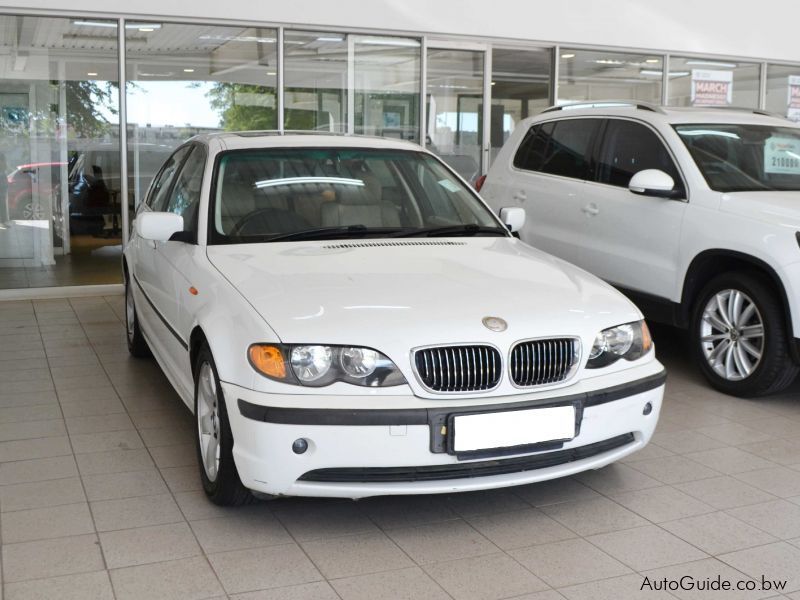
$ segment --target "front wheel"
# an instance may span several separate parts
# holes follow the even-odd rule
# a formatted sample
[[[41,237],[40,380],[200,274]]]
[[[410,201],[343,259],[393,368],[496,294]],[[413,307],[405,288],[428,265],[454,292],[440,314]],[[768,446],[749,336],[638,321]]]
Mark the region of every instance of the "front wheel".
[[[199,352],[195,365],[195,413],[197,425],[197,452],[203,488],[208,498],[215,504],[226,506],[234,506],[244,504],[253,500],[253,496],[240,480],[233,458],[233,437],[228,421],[226,407],[215,364],[208,345],[204,345]]]
[[[130,355],[139,358],[145,358],[151,355],[149,347],[141,331],[133,296],[132,285],[130,281],[130,276],[126,276],[125,281],[125,307],[127,343]]]
[[[713,387],[725,393],[745,397],[756,397],[780,391],[790,385],[799,372],[789,353],[789,341],[782,307],[774,290],[758,276],[748,273],[726,273],[715,278],[704,288],[694,305],[691,332],[694,355],[704,374]]]

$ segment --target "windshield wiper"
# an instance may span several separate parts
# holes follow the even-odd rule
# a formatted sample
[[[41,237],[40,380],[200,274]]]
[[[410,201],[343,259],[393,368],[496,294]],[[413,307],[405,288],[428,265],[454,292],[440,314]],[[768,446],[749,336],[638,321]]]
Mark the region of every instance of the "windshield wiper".
[[[312,240],[317,239],[362,237],[366,235],[393,234],[402,230],[397,227],[386,228],[388,227],[369,228],[362,224],[355,225],[315,228],[271,236],[262,240],[267,242]]]
[[[471,236],[479,234],[484,234],[504,236],[508,236],[508,232],[505,228],[482,226],[475,224],[464,224],[458,225],[434,227],[417,229],[404,229],[391,237],[418,237],[422,236],[429,237],[462,236]]]

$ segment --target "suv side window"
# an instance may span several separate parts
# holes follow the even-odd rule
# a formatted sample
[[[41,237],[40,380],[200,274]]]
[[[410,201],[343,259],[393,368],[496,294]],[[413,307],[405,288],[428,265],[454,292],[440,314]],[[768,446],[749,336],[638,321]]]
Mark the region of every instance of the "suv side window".
[[[181,164],[192,148],[191,146],[184,146],[173,153],[163,166],[152,184],[146,204],[154,211],[160,212],[165,210],[168,194],[174,177]]]
[[[514,165],[518,168],[579,179],[587,179],[589,150],[600,123],[600,119],[579,119],[575,118],[549,122],[533,126],[524,139],[514,160]]]
[[[610,119],[607,123],[602,145],[599,151],[596,167],[596,181],[614,186],[627,187],[633,174],[646,169],[658,169],[672,176],[676,189],[684,196],[682,179],[669,152],[657,134],[645,125],[626,120]]]
[[[197,233],[198,210],[200,202],[201,185],[206,162],[206,152],[203,146],[196,145],[189,156],[185,161],[176,179],[167,203],[165,210],[180,215],[184,218],[184,230]]]

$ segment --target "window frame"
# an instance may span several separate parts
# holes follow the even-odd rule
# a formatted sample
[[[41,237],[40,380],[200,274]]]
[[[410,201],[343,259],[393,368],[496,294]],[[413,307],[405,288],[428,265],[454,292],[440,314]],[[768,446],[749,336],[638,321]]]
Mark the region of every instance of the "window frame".
[[[169,184],[166,194],[167,201],[169,201],[177,176],[181,173],[184,164],[193,151],[197,142],[186,142],[175,149],[164,162],[152,180],[147,192],[145,199],[141,205],[153,212],[160,212],[153,209],[152,202],[155,199],[153,195],[156,183],[162,175],[171,159],[180,152],[188,148],[189,152],[181,160],[176,168],[175,174]]]
[[[199,221],[200,207],[202,203],[202,192],[206,169],[207,169],[209,153],[205,146],[200,143],[192,142],[183,146],[189,145],[192,148],[183,160],[178,169],[168,192],[167,201],[165,208],[166,212],[173,212],[168,208],[173,199],[177,183],[184,172],[190,159],[196,156],[200,156],[201,166],[199,171],[200,177],[198,192],[197,207],[193,223],[187,223],[184,219],[184,231],[188,231],[192,233],[195,245],[197,242],[197,238],[199,230]]]

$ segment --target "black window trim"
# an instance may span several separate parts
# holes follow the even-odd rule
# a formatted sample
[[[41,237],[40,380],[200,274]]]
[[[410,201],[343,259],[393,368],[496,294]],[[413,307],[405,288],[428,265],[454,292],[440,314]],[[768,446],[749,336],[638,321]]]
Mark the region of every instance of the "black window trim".
[[[551,122],[555,123],[560,121],[585,120],[591,119],[600,121],[597,131],[594,133],[587,146],[586,163],[590,166],[594,151],[594,147],[600,134],[600,131],[603,127],[603,121],[605,117],[600,115],[582,115],[578,116],[560,116],[560,118],[553,118],[531,123],[511,158],[511,162],[510,167],[512,171],[523,174],[529,174],[552,177],[572,181],[587,182],[591,179],[573,177],[569,176],[519,168],[513,164],[520,146],[532,128],[546,124]],[[590,169],[587,165],[587,176],[589,173]]]
[[[141,206],[145,206],[151,211],[155,212],[149,202],[150,202],[154,184],[162,174],[166,168],[170,160],[179,152],[188,146],[190,149],[186,156],[181,160],[176,169],[176,177],[181,171],[184,164],[193,151],[198,142],[193,141],[189,141],[182,144],[175,149],[164,162],[159,170],[152,180]],[[175,177],[170,183],[166,196],[168,200],[171,195],[175,182]]]
[[[662,134],[654,127],[646,121],[632,117],[631,116],[603,116],[604,123],[601,127],[600,133],[597,137],[596,144],[592,149],[592,155],[591,159],[593,171],[600,151],[604,145],[607,126],[609,121],[616,120],[631,121],[645,126],[649,129],[657,136],[664,146],[672,161],[681,179],[684,193],[683,197],[668,198],[671,200],[688,203],[690,194],[689,186],[680,164],[670,146]],[[590,179],[585,182],[617,189],[628,189],[615,185],[602,182],[595,179]],[[593,173],[593,177],[596,177],[596,173]]]

